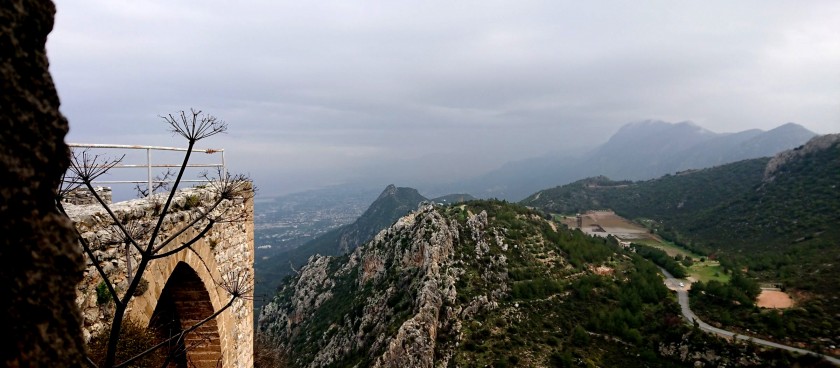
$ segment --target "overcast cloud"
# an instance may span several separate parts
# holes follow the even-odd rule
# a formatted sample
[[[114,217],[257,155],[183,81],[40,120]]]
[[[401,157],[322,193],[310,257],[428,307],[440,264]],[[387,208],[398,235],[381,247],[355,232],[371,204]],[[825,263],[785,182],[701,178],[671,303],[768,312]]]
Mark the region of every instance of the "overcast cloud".
[[[697,2],[425,1],[421,2],[325,1],[171,1],[57,0],[56,25],[47,42],[51,68],[71,130],[68,141],[79,142],[182,145],[167,134],[158,115],[196,106],[231,123],[229,133],[203,145],[226,148],[231,170],[251,173],[264,194],[280,194],[358,179],[379,166],[377,175],[387,182],[388,165],[403,161],[430,179],[479,174],[508,161],[602,143],[624,123],[647,119],[690,120],[712,131],[729,132],[757,128],[765,130],[794,121],[818,133],[840,132],[840,1],[711,1]]]

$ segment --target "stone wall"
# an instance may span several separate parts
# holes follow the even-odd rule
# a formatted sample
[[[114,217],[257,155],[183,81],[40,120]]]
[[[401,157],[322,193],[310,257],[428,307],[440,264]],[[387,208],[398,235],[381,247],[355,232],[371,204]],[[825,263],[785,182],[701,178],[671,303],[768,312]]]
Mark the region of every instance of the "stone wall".
[[[197,273],[207,291],[214,311],[221,309],[230,299],[229,294],[220,286],[232,272],[246,270],[253,283],[253,202],[250,198],[237,201],[227,201],[216,211],[225,211],[224,217],[234,221],[216,223],[211,231],[189,249],[151,262],[143,276],[145,287],[142,294],[135,296],[129,305],[128,317],[144,325],[148,325],[168,281],[179,264],[185,264]],[[126,246],[119,242],[107,213],[99,205],[79,206],[67,204],[66,209],[85,239],[93,245],[95,256],[101,259],[103,267],[111,280],[115,282],[119,291],[128,287]],[[250,367],[253,363],[253,302],[251,298],[240,298],[228,309],[216,318],[221,347],[223,367]],[[106,330],[113,312],[111,304],[98,300],[96,288],[102,281],[92,263],[88,260],[84,278],[77,288],[77,301],[84,318],[84,335],[86,340]],[[163,232],[170,234],[180,229],[197,215],[197,209],[209,203],[214,196],[211,188],[190,188],[178,192],[173,202],[173,209],[164,221]],[[147,235],[143,242],[147,241],[164,198],[155,200],[140,199],[112,204],[111,207],[118,216],[126,218],[137,233]],[[176,247],[198,234],[201,228],[189,228],[167,247]],[[139,254],[132,250],[131,256],[132,268],[139,260]]]
[[[87,188],[83,188],[79,187],[65,194],[63,200],[66,203],[77,205],[90,205],[98,203],[96,199]],[[112,189],[109,187],[95,187],[94,190],[99,197],[108,204],[112,204]]]

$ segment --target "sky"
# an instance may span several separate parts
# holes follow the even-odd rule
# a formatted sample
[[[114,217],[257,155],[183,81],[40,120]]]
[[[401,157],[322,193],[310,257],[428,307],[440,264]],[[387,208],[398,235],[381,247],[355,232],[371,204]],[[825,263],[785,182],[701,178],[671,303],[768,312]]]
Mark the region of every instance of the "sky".
[[[384,1],[56,0],[56,22],[47,44],[51,72],[71,128],[67,142],[181,146],[186,144],[170,134],[159,116],[196,107],[229,123],[228,133],[199,142],[198,147],[225,148],[228,169],[252,176],[262,195],[269,196],[358,181],[408,186],[471,177],[516,160],[548,154],[582,151],[604,142],[625,123],[643,120],[690,121],[718,133],[758,128],[767,130],[792,121],[820,134],[840,132],[840,1],[648,1],[644,2],[570,1]]]

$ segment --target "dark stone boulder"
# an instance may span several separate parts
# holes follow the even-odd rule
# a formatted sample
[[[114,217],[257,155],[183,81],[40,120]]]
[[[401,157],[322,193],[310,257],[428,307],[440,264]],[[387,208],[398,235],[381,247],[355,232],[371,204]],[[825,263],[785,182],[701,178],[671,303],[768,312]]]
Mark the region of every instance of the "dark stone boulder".
[[[55,191],[68,164],[68,148],[63,140],[68,130],[67,120],[59,113],[59,99],[48,69],[45,43],[54,23],[55,5],[49,1],[27,0],[6,0],[0,10],[0,125],[0,306],[3,335],[0,353],[4,365],[11,367],[56,367],[81,365],[84,348],[81,332],[81,319],[75,301],[75,289],[82,276],[83,259],[69,220],[58,213],[55,206]]]

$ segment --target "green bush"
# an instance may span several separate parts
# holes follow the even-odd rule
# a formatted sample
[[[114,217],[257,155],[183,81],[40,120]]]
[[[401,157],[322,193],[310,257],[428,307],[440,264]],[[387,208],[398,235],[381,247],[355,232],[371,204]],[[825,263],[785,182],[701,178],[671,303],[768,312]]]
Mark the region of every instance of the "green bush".
[[[97,304],[100,305],[106,304],[112,300],[112,296],[109,291],[104,281],[103,281],[98,284],[96,288]]]
[[[187,195],[185,199],[183,207],[184,210],[188,210],[192,209],[196,207],[200,204],[200,197],[197,195]]]

